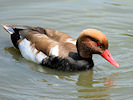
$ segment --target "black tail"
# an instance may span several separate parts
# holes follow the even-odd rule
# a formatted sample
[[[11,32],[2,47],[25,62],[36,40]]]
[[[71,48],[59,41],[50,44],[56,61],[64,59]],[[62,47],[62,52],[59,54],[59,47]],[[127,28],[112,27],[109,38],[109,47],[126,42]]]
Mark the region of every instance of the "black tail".
[[[18,40],[20,40],[20,37],[19,33],[14,32],[16,33],[11,34],[11,39],[13,44],[17,49],[18,47]]]

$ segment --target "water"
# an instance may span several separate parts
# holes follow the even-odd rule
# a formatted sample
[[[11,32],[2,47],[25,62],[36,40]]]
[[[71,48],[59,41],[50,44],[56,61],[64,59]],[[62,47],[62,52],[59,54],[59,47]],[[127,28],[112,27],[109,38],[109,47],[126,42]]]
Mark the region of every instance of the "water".
[[[77,38],[82,30],[88,28],[95,28],[100,30],[105,33],[109,40],[110,46],[109,48],[113,56],[120,65],[119,69],[116,68],[103,59],[98,55],[94,55],[93,57],[95,64],[94,69],[89,71],[75,72],[66,72],[58,71],[47,68],[43,68],[39,65],[35,63],[27,61],[23,58],[18,50],[14,48],[10,40],[10,36],[0,26],[0,100],[50,100],[89,100],[87,99],[94,100],[133,100],[133,52],[133,28],[132,30],[133,22],[133,0],[85,0],[87,1],[79,0],[30,0],[0,0],[0,24],[18,24],[23,25],[42,26],[54,29],[65,32],[75,38]]]

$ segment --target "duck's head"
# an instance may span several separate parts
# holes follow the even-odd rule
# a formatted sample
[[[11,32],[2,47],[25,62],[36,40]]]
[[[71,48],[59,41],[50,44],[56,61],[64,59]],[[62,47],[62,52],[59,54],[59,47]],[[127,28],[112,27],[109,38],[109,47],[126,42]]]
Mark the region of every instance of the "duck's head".
[[[106,36],[101,32],[95,29],[85,29],[87,30],[83,30],[80,35],[77,41],[77,48],[79,55],[83,58],[88,58],[92,57],[92,54],[98,54],[100,55],[113,65],[118,68],[119,66],[119,65],[113,58],[111,54],[108,49],[108,40]]]

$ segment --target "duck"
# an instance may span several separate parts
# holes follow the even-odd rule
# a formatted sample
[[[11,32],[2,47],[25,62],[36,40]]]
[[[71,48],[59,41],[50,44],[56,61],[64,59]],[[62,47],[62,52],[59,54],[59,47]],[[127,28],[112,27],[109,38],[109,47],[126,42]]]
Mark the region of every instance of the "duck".
[[[40,27],[34,26],[36,27],[31,26],[17,25],[10,25],[6,24],[1,26],[10,34],[12,43],[13,43],[14,47],[20,50],[22,56],[26,59],[37,63],[42,65],[43,66],[58,70],[67,71],[80,71],[92,69],[94,67],[94,63],[92,57],[95,53],[96,54],[100,55],[114,66],[119,69],[119,64],[114,60],[108,48],[109,46],[107,37],[101,31],[94,29],[86,29],[82,31],[77,39],[72,38],[72,37],[67,34],[53,29]]]

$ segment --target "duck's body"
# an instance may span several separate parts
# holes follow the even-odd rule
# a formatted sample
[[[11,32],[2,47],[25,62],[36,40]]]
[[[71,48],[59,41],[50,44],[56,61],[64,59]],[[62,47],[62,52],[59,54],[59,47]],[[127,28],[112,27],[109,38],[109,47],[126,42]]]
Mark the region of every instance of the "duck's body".
[[[10,25],[3,25],[4,29],[11,34],[11,39],[15,47],[19,49],[23,57],[27,59],[41,64],[47,67],[53,68],[55,69],[69,71],[86,70],[91,68],[94,66],[92,58],[92,54],[94,54],[99,53],[97,54],[103,53],[104,50],[108,49],[108,41],[106,37],[101,32],[96,30],[86,30],[86,32],[82,32],[77,41],[68,35],[62,32],[61,32],[47,28],[35,27],[24,26]],[[92,47],[96,45],[95,42],[97,43],[97,41],[103,45],[103,47],[102,49],[94,47]],[[90,32],[93,31],[94,34],[92,34],[93,36],[90,35]],[[106,43],[101,43],[104,42]]]

